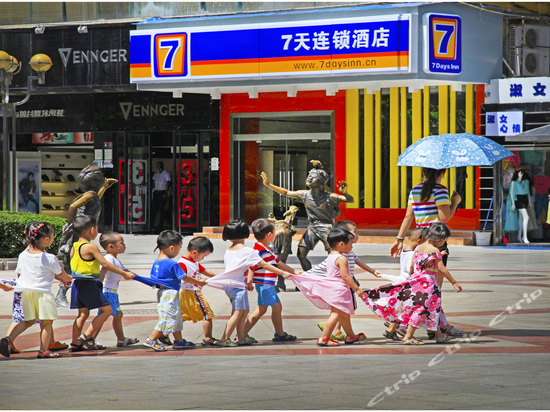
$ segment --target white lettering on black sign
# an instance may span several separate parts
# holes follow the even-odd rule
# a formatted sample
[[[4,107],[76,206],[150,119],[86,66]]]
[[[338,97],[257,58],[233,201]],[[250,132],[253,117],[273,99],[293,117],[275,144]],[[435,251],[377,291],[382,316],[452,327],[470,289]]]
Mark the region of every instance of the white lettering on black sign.
[[[70,61],[74,64],[110,63],[127,62],[127,55],[128,51],[125,49],[116,49],[94,50],[74,50],[71,48],[59,48],[58,51],[62,60],[64,67],[67,68],[67,66]]]
[[[129,102],[121,102],[119,103],[124,119],[128,120],[129,116],[136,117],[172,116],[184,116],[184,104],[180,103],[158,104],[154,104],[142,105]]]

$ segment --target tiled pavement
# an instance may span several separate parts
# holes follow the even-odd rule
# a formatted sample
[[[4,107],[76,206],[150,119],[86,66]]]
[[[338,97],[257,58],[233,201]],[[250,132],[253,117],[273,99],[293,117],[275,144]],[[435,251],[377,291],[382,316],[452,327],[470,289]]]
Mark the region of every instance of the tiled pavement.
[[[115,348],[115,337],[109,322],[105,324],[98,340],[109,347],[106,351],[71,354],[63,351],[64,358],[53,360],[36,360],[38,329],[35,325],[16,341],[24,353],[0,360],[0,404],[2,409],[385,409],[547,409],[550,398],[547,390],[550,361],[550,250],[511,250],[453,246],[448,266],[465,290],[459,295],[447,284],[443,288],[444,306],[448,317],[455,326],[470,333],[469,339],[457,340],[451,345],[437,345],[430,340],[424,346],[408,347],[382,338],[383,323],[361,302],[353,321],[354,330],[365,332],[369,338],[365,345],[342,345],[337,348],[319,348],[314,344],[320,332],[315,324],[328,314],[314,307],[297,291],[281,293],[285,330],[300,337],[295,343],[276,344],[271,341],[273,331],[269,316],[261,320],[251,334],[261,342],[251,347],[227,348],[205,348],[157,353],[138,345],[126,348]],[[124,281],[120,289],[126,335],[144,340],[156,323],[155,291],[137,282]],[[140,274],[147,274],[153,258],[154,236],[125,236],[129,251],[120,258],[130,268]],[[387,245],[356,244],[355,251],[364,261],[383,272],[397,274],[398,263],[387,256]],[[222,291],[206,288],[204,293],[217,316],[214,322],[214,336],[220,336],[230,311],[230,304]],[[57,340],[69,341],[75,311],[63,309],[54,325]],[[0,293],[0,330],[6,330],[10,322],[11,293]],[[215,251],[203,264],[216,271],[222,271],[224,242],[214,240]],[[198,342],[203,338],[200,324],[185,323],[183,337]],[[386,283],[362,273],[358,277],[364,288]],[[323,251],[318,247],[312,254],[312,261],[323,260]],[[13,272],[0,272],[0,278],[13,278]],[[256,294],[250,294],[251,308],[255,306]],[[298,267],[295,256],[288,263]]]

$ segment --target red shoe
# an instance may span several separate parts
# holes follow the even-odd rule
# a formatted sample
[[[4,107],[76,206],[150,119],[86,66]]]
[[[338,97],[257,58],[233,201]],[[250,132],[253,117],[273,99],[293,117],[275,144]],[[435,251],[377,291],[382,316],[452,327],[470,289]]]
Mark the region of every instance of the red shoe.
[[[10,348],[10,354],[17,354],[21,353],[21,350],[17,348],[12,344],[14,343],[11,343]]]
[[[48,350],[53,351],[59,351],[67,349],[69,346],[70,345],[57,341],[53,344],[50,344],[48,348]]]
[[[358,334],[353,336],[346,336],[344,343],[346,344],[362,343],[366,342],[367,338],[365,334],[363,333]]]

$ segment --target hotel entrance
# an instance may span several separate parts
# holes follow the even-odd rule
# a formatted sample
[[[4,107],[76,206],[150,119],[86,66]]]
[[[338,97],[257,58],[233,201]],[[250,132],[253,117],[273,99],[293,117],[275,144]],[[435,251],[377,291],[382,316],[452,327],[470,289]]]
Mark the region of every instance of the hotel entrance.
[[[297,226],[307,225],[307,215],[300,202],[278,194],[264,187],[260,175],[261,170],[266,173],[273,184],[293,191],[307,189],[305,182],[312,160],[320,160],[331,177],[329,185],[333,187],[333,116],[331,111],[321,112],[307,112],[247,114],[234,114],[232,118],[233,166],[232,174],[233,178],[232,196],[233,216],[249,223],[258,218],[265,217],[272,213],[278,218],[282,218],[283,213],[296,202],[299,209],[297,215]]]

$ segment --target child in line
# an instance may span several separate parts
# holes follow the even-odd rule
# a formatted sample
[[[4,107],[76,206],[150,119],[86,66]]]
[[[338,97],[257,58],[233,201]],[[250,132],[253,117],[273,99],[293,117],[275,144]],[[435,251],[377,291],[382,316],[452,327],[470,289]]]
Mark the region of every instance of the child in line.
[[[242,345],[253,344],[250,340],[245,338],[244,328],[247,315],[249,311],[248,290],[253,290],[253,272],[250,268],[257,265],[274,273],[289,276],[290,274],[262,260],[257,251],[244,245],[245,241],[250,235],[250,230],[248,226],[245,222],[239,220],[235,220],[227,223],[224,227],[222,234],[223,240],[229,240],[232,244],[226,251],[224,257],[224,261],[226,272],[242,269],[242,277],[246,276],[246,288],[241,288],[233,286],[228,286],[224,288],[226,294],[230,299],[232,306],[232,312],[221,339],[218,345],[228,347]],[[237,334],[237,343],[231,341],[231,335],[236,328]]]
[[[103,284],[103,293],[110,303],[112,310],[112,323],[113,329],[117,338],[117,347],[125,347],[140,342],[135,338],[125,337],[122,324],[123,313],[120,306],[118,290],[120,281],[122,276],[111,271],[102,266],[100,273],[100,280]],[[106,252],[105,259],[108,262],[124,271],[129,271],[118,259],[118,255],[124,253],[126,249],[123,237],[119,233],[113,232],[105,232],[100,235],[99,243]]]
[[[379,278],[382,274],[365,263],[352,251],[349,253],[342,254],[348,259],[350,275],[357,286],[360,286],[360,284],[354,275],[355,271],[355,265]],[[357,225],[351,221],[343,220],[336,223],[334,227],[346,230],[354,235],[354,239],[351,243],[357,243],[359,236],[357,232]],[[331,339],[339,341],[345,340],[345,335],[341,330],[341,325],[339,321],[331,335]],[[357,304],[354,291],[351,288],[354,309],[357,309]],[[320,322],[316,325],[322,330],[324,329],[324,322]],[[367,337],[361,332],[358,336],[363,340]],[[325,271],[326,269],[326,262],[325,264]]]
[[[404,282],[408,281],[411,275],[414,251],[419,244],[423,242],[423,237],[428,228],[416,228],[410,232],[410,234],[404,241],[403,249],[400,256],[400,273],[399,278]],[[406,326],[401,326],[396,322],[385,322],[384,325],[389,329],[383,332],[383,337],[387,338],[394,341],[401,341],[397,334],[404,336],[406,333]]]
[[[78,241],[74,242],[70,254],[70,264],[74,280],[71,289],[71,309],[78,309],[78,313],[73,325],[71,346],[69,351],[76,352],[87,350],[99,350],[106,349],[103,345],[98,344],[95,340],[105,322],[112,313],[111,303],[103,293],[100,279],[100,265],[107,270],[115,273],[127,279],[133,279],[135,275],[116,266],[105,259],[97,246],[90,242],[97,237],[98,231],[95,218],[86,215],[76,216],[73,222],[73,228],[79,235]],[[89,316],[90,310],[99,308],[99,313],[92,321],[86,332],[82,333],[85,323]]]
[[[56,257],[44,250],[54,242],[54,231],[51,224],[44,222],[32,222],[27,225],[25,232],[26,241],[30,245],[19,255],[16,272],[19,276],[16,281],[16,286],[22,290],[21,294],[23,311],[25,315],[24,321],[17,324],[8,337],[2,338],[0,342],[0,353],[6,357],[10,357],[11,350],[11,344],[16,337],[35,323],[38,318],[40,322],[40,349],[36,358],[57,358],[61,355],[48,349],[53,333],[53,321],[58,318],[54,295],[51,291],[51,286],[55,277],[68,286],[71,282],[71,278],[61,267]]]
[[[355,335],[352,328],[350,316],[355,313],[351,289],[359,296],[363,295],[364,291],[358,287],[350,275],[348,259],[343,255],[351,252],[355,235],[341,228],[335,228],[328,234],[327,241],[331,248],[327,261],[327,277],[307,276],[290,276],[295,284],[314,305],[322,309],[330,309],[330,315],[324,326],[323,333],[316,343],[320,346],[336,346],[340,344],[335,340],[329,338],[339,320],[347,336],[344,343],[351,344],[366,340],[365,334]]]
[[[282,317],[282,305],[277,293],[275,285],[278,279],[278,275],[260,266],[254,268],[253,280],[258,296],[257,305],[256,309],[246,320],[244,328],[245,336],[254,343],[255,339],[249,336],[248,333],[265,313],[270,306],[271,308],[271,318],[275,332],[272,341],[277,342],[292,341],[296,340],[296,336],[291,335],[284,331]],[[287,272],[294,273],[294,270],[284,263],[279,260],[269,245],[275,240],[275,226],[269,219],[257,219],[251,223],[252,229],[257,242],[255,243],[254,248],[262,260],[278,268]]]
[[[182,280],[179,300],[179,304],[181,309],[183,322],[188,321],[195,323],[202,320],[203,322],[203,333],[204,337],[202,341],[202,346],[215,346],[219,341],[212,337],[213,323],[214,314],[209,304],[202,294],[202,286]],[[215,273],[207,269],[199,263],[214,250],[212,242],[206,237],[200,236],[194,238],[189,241],[186,253],[179,259],[179,265],[187,275],[197,280],[201,280],[203,275],[209,277],[215,276]]]
[[[457,292],[461,292],[462,288],[446,268],[442,261],[442,252],[437,248],[442,246],[450,235],[450,231],[444,223],[432,223],[424,235],[424,241],[414,250],[412,275],[408,282],[374,288],[366,291],[362,298],[365,302],[375,313],[386,321],[393,322],[388,330],[391,334],[397,327],[397,322],[407,326],[407,331],[402,343],[406,345],[418,345],[424,343],[414,338],[415,330],[421,327],[430,330],[436,330],[436,343],[445,343],[453,338],[444,334],[438,329],[441,310],[441,292],[437,279],[438,271],[450,281]]]
[[[153,263],[150,275],[151,279],[160,281],[163,285],[159,286],[160,297],[157,305],[158,315],[158,322],[150,336],[144,341],[143,346],[148,347],[156,351],[165,351],[166,347],[157,340],[163,335],[173,334],[174,340],[172,348],[177,350],[194,348],[196,346],[193,342],[187,341],[182,337],[183,322],[182,315],[179,303],[179,291],[182,280],[189,283],[201,286],[207,284],[203,281],[192,277],[186,274],[178,263],[172,259],[178,256],[182,247],[182,237],[179,233],[172,230],[163,230],[157,238],[157,247],[159,251],[157,258]]]

